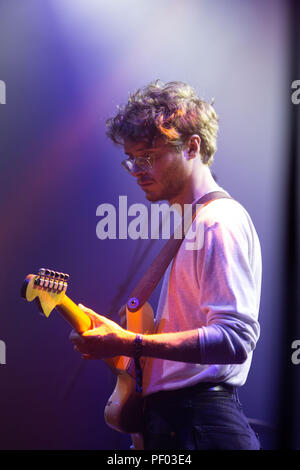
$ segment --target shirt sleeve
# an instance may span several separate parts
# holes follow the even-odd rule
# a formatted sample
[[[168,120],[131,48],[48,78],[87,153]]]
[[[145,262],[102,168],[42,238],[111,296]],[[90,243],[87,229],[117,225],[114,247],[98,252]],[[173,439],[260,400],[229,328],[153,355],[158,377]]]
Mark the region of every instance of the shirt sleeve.
[[[258,238],[254,244],[253,234],[240,222],[225,223],[221,221],[212,224],[205,229],[203,247],[199,252],[197,265],[200,288],[200,308],[206,319],[206,325],[199,328],[201,364],[240,364],[245,362],[250,352],[255,348],[260,332],[259,324],[257,320],[258,316],[260,289],[259,269],[260,257],[260,250]]]

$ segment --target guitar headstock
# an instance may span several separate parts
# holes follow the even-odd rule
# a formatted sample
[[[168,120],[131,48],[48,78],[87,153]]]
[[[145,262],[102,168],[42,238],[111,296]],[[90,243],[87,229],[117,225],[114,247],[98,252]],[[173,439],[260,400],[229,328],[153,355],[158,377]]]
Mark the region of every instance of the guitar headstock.
[[[61,303],[65,294],[68,285],[69,275],[49,269],[41,268],[37,275],[33,274],[29,274],[24,280],[21,291],[21,296],[29,302],[36,300],[41,313],[48,317],[54,308]]]

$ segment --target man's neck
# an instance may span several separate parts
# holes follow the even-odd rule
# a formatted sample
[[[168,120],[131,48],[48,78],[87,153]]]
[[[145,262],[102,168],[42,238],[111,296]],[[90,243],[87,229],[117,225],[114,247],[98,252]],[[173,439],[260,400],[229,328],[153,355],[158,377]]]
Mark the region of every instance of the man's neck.
[[[172,199],[168,201],[170,205],[177,204],[181,205],[182,211],[184,208],[184,204],[192,204],[196,200],[200,198],[206,194],[212,191],[220,190],[220,186],[216,182],[212,176],[209,167],[205,165],[202,167],[201,172],[198,172],[194,177],[192,176],[183,189],[182,192],[177,195]]]

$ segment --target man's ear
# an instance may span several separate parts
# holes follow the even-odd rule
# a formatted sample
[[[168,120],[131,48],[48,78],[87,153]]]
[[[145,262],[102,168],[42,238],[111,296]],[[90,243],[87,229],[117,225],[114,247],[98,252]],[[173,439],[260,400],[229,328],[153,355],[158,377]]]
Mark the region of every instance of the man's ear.
[[[200,135],[194,134],[196,135],[192,135],[187,142],[186,146],[187,158],[189,160],[197,157],[200,153],[200,149],[201,139],[199,136]]]

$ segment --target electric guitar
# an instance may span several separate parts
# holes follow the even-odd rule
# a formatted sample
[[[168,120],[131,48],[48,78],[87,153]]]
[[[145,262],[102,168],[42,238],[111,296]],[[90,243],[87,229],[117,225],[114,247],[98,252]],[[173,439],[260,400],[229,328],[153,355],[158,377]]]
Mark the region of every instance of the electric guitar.
[[[62,316],[78,333],[82,333],[94,327],[89,316],[82,311],[66,294],[69,278],[67,274],[47,269],[41,268],[37,275],[31,274],[27,275],[23,283],[21,293],[22,297],[31,303],[34,299],[39,309],[47,318],[55,308]],[[131,434],[134,446],[137,450],[142,448],[141,436],[139,434],[141,430],[142,410],[142,397],[135,390],[135,379],[129,374],[129,367],[131,363],[131,358],[123,356],[112,357],[103,360],[117,376],[117,382],[114,391],[108,400],[104,411],[104,415],[107,425],[117,431]],[[131,312],[126,308],[126,324],[127,329],[134,332],[143,334],[152,333],[154,324],[152,307],[146,302],[141,309],[135,312]]]

